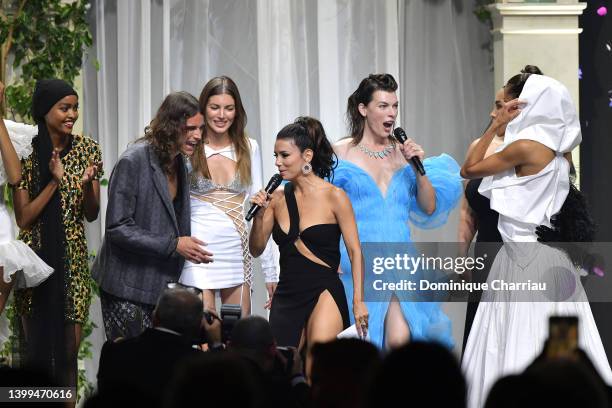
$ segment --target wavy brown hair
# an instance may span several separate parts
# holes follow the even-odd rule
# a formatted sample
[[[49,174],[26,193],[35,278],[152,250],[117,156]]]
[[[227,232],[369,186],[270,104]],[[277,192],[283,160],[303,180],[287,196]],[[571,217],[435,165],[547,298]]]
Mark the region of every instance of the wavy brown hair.
[[[398,85],[392,74],[371,74],[362,80],[357,89],[350,95],[348,99],[346,116],[348,123],[350,135],[353,144],[356,145],[360,143],[363,136],[365,125],[365,119],[359,111],[359,105],[362,103],[367,106],[372,100],[374,92],[379,91],[394,92],[398,89]]]
[[[173,92],[166,97],[159,108],[155,116],[145,130],[144,136],[138,140],[148,142],[152,147],[160,162],[163,171],[167,174],[173,174],[175,170],[173,165],[176,152],[180,150],[180,146],[185,129],[187,120],[200,112],[200,108],[197,99],[192,95],[186,92]],[[199,142],[195,150],[199,150],[202,142]]]
[[[234,99],[235,109],[236,114],[233,122],[229,129],[228,133],[236,154],[237,166],[236,170],[240,180],[243,185],[250,185],[252,181],[251,174],[251,165],[250,144],[245,129],[247,121],[247,116],[243,106],[238,87],[232,79],[226,76],[220,76],[212,79],[204,86],[199,99],[200,108],[206,119],[206,108],[209,98],[216,95],[226,94],[230,96]],[[193,173],[199,173],[206,178],[211,179],[210,172],[203,149],[198,148],[192,157]]]

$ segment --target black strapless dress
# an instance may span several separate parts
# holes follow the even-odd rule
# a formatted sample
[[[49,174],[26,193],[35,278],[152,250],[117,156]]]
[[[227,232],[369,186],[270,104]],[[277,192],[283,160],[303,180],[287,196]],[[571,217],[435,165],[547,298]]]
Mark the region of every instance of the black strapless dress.
[[[273,228],[273,238],[280,248],[280,271],[279,282],[273,297],[269,320],[275,340],[279,346],[298,346],[302,332],[322,292],[328,290],[335,301],[342,317],[344,329],[349,326],[349,313],[343,285],[337,273],[340,260],[339,244],[341,233],[338,224],[319,224],[311,226],[299,232],[299,214],[293,184],[287,183],[284,190],[290,221],[289,233],[285,233],[276,222]],[[312,261],[300,253],[295,245],[298,237],[315,257],[326,263],[328,267]]]
[[[472,275],[472,282],[477,282],[481,283],[486,282],[490,268],[497,252],[501,247],[502,239],[497,227],[499,214],[490,208],[490,200],[486,197],[482,196],[478,191],[482,178],[470,180],[467,184],[465,190],[465,196],[467,201],[475,216],[478,229],[474,250],[476,257],[483,256],[486,251],[487,255],[485,262],[485,267],[481,272]],[[466,312],[466,317],[463,342],[463,349],[464,351],[467,340],[478,306],[481,296],[481,291],[475,291],[470,294]],[[499,243],[499,245],[479,245],[479,243]],[[494,249],[494,253],[491,253],[491,249]]]

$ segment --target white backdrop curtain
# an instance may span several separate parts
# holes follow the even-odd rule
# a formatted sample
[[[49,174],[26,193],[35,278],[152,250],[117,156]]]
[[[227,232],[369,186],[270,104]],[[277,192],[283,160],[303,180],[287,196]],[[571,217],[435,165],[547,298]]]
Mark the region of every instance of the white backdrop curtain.
[[[468,144],[484,129],[493,96],[490,54],[483,46],[490,38],[487,28],[473,17],[471,0],[177,0],[93,0],[90,16],[95,42],[84,71],[84,130],[101,142],[107,178],[117,159],[129,143],[140,136],[166,94],[171,91],[186,90],[197,96],[207,80],[214,76],[225,74],[233,78],[238,84],[248,116],[247,131],[262,146],[264,180],[275,172],[272,155],[275,136],[279,129],[299,115],[311,115],[321,119],[331,140],[335,140],[347,134],[344,120],[347,98],[367,73],[390,72],[400,81],[400,123],[412,137],[423,145],[428,156],[446,152],[462,162]],[[443,228],[430,232],[414,231],[415,239],[455,241],[457,215]],[[101,221],[91,226],[88,233],[91,249],[99,247],[106,197],[103,189]],[[254,311],[262,314],[263,294],[261,290],[255,296]],[[464,322],[455,322],[456,336],[460,336]],[[95,316],[99,319],[99,310],[93,310]]]

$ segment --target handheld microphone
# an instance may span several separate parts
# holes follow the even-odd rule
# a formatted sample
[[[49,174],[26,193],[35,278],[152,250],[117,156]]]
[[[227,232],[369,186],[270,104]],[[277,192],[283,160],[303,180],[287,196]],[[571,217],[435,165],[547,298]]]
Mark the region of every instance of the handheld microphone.
[[[393,135],[400,144],[402,144],[408,139],[406,134],[404,130],[400,127],[394,129]],[[422,163],[419,157],[413,156],[411,160],[418,172],[421,176],[425,176],[426,172]]]
[[[271,177],[264,191],[268,194],[270,194],[282,183],[282,177],[278,174],[276,174]],[[249,221],[254,217],[261,207],[259,205],[253,204],[245,217],[246,220]]]

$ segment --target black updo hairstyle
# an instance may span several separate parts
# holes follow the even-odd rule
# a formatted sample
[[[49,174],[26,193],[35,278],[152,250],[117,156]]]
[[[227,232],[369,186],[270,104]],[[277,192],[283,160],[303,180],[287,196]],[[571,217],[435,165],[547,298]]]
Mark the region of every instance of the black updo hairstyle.
[[[537,66],[533,65],[526,65],[521,71],[521,73],[514,76],[510,78],[505,86],[505,90],[506,94],[510,99],[514,99],[519,97],[527,80],[532,74],[543,75],[543,72]]]
[[[386,73],[384,74],[371,74],[362,80],[358,87],[348,98],[347,110],[346,114],[350,133],[350,137],[352,137],[352,142],[355,146],[360,143],[363,136],[365,125],[365,118],[359,113],[359,105],[362,103],[367,106],[372,99],[374,92],[378,91],[395,92],[398,88],[398,84],[391,74]]]
[[[314,173],[321,178],[333,180],[333,171],[337,164],[337,158],[329,141],[326,136],[323,126],[317,119],[305,116],[300,116],[291,124],[287,125],[281,129],[277,136],[277,140],[282,139],[291,139],[302,153],[307,149],[311,149],[313,153],[311,164]]]

